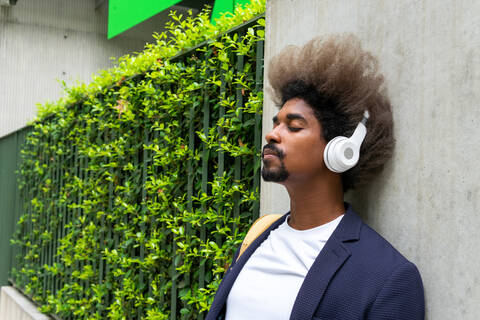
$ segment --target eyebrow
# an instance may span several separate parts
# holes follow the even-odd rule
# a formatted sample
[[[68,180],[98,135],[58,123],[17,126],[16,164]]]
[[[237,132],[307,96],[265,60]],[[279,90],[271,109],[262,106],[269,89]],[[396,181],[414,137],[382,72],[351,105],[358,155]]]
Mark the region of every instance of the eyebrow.
[[[292,121],[293,120],[299,120],[305,123],[305,124],[309,123],[307,121],[302,115],[294,113],[290,113],[292,114],[287,114],[286,118]]]
[[[300,114],[296,113],[291,113],[286,115],[286,118],[291,121],[296,120],[302,121],[302,122],[306,124],[308,123],[306,119]],[[278,116],[274,116],[272,119],[272,120],[274,124],[278,123]]]

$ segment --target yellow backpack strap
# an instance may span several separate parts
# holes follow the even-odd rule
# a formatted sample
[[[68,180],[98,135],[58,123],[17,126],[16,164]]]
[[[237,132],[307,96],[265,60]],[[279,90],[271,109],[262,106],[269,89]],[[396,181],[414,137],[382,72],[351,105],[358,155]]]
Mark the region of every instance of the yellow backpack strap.
[[[239,254],[236,261],[237,261],[243,253],[256,238],[272,225],[272,224],[283,216],[282,214],[269,214],[261,217],[256,220],[250,228],[242,243]]]

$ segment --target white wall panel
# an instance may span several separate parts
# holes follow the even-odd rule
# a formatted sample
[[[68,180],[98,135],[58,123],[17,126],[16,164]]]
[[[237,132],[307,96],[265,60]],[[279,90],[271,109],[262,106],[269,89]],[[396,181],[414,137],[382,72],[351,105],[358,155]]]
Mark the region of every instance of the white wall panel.
[[[0,320],[50,320],[51,318],[39,312],[34,304],[27,298],[14,288],[10,286],[2,286],[0,293]]]
[[[144,24],[113,39],[107,41],[107,1],[96,10],[94,0],[19,0],[15,6],[0,6],[0,137],[24,126],[35,117],[37,103],[58,99],[61,95],[61,88],[57,80],[62,80],[70,84],[77,80],[88,81],[94,72],[111,67],[110,57],[118,57],[128,53],[142,51],[146,41],[152,41],[151,29],[161,30],[167,17],[167,13],[161,13]]]

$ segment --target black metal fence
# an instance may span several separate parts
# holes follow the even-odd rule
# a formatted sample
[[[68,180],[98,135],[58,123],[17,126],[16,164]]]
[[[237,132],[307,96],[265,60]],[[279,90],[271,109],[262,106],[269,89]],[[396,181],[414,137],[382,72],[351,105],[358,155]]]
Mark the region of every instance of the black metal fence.
[[[130,102],[136,121],[125,120],[118,88],[71,107],[61,114],[49,118],[32,128],[28,128],[0,140],[1,177],[0,186],[0,213],[2,217],[1,272],[13,267],[14,273],[9,281],[44,307],[43,311],[61,319],[94,318],[107,318],[201,319],[221,277],[221,264],[226,262],[245,230],[238,230],[258,217],[259,199],[261,128],[261,107],[252,113],[252,105],[261,103],[263,83],[263,35],[251,37],[253,33],[263,29],[259,17],[232,30],[227,34],[238,42],[246,41],[248,34],[251,43],[244,44],[244,52],[226,49],[226,58],[234,67],[229,69],[214,59],[217,54],[215,44],[205,43],[170,60],[180,70],[202,68],[207,80],[199,83],[194,76],[191,82],[197,97],[192,105],[183,105],[176,83],[155,83],[154,71],[126,80],[118,86],[134,91],[137,84],[150,89],[148,101],[162,107],[155,95],[159,94],[169,101],[178,101],[178,110],[166,112],[164,118],[146,109],[143,102]],[[14,221],[20,221],[14,253],[5,244],[12,232]],[[94,103],[106,105],[116,104],[117,113],[103,114]],[[22,174],[20,193],[13,172],[19,169]],[[164,164],[162,158],[177,154],[174,162]],[[168,128],[178,128],[177,137],[168,136]],[[115,145],[122,145],[122,154],[115,154]],[[26,156],[19,166],[20,148]],[[64,120],[65,116],[71,120],[67,126]],[[101,112],[101,121],[94,117]],[[248,146],[256,152],[248,153]],[[164,176],[171,171],[175,176]]]

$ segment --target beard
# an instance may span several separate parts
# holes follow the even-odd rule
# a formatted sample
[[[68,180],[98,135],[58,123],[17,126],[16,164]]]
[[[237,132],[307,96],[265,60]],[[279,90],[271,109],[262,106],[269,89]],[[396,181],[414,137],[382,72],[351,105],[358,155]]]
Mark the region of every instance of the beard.
[[[269,169],[264,166],[261,171],[262,178],[267,182],[283,182],[289,177],[289,173],[286,169],[283,162],[282,160],[280,168],[276,169]]]
[[[263,180],[269,182],[282,182],[286,180],[289,176],[289,172],[286,170],[283,159],[284,159],[285,155],[282,150],[281,150],[274,144],[268,143],[270,144],[265,145],[262,152],[262,160],[264,153],[265,149],[269,149],[273,150],[278,157],[280,161],[280,167],[276,169],[268,168],[268,161],[266,164],[264,161],[264,165],[262,168],[261,173]]]

